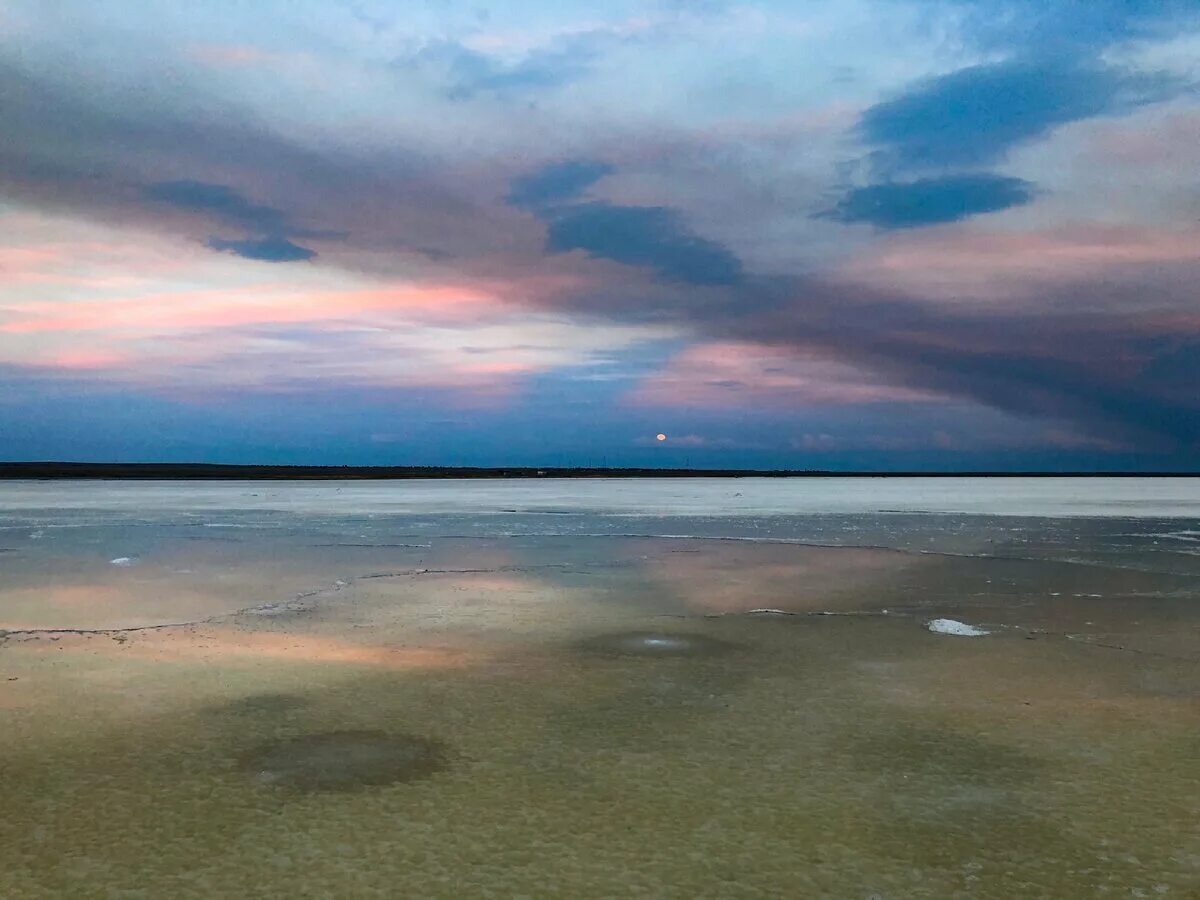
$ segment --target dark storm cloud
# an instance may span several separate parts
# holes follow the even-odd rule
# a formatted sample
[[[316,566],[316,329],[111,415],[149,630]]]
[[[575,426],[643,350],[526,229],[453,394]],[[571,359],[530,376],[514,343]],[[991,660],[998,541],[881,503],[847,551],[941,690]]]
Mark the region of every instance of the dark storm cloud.
[[[204,106],[124,103],[118,94],[89,92],[77,84],[35,76],[0,58],[0,189],[8,198],[37,207],[89,214],[105,220],[168,228],[209,242],[210,235],[194,233],[206,217],[243,230],[246,238],[222,233],[210,238],[217,243],[245,243],[251,253],[255,243],[310,238],[341,238],[354,229],[365,210],[387,210],[358,241],[375,248],[445,258],[491,241],[495,217],[438,180],[436,165],[400,145],[375,154],[309,149],[227,109],[217,113]],[[179,212],[196,214],[196,228],[191,227]]]
[[[316,251],[297,245],[282,237],[268,237],[259,239],[229,240],[213,237],[207,243],[213,250],[230,252],[247,259],[270,262],[287,262],[309,260],[317,256]]]
[[[664,207],[623,206],[597,202],[571,202],[598,180],[615,172],[613,165],[591,160],[571,160],[552,164],[514,180],[507,201],[514,206],[530,209],[547,225],[546,250],[556,254],[580,249],[591,256],[649,269],[667,281],[703,285],[725,285],[737,283],[742,277],[742,262],[725,246],[692,233],[676,210]]]
[[[515,179],[507,199],[512,205],[525,208],[534,208],[550,203],[556,203],[575,199],[581,193],[600,179],[615,172],[615,168],[607,163],[589,160],[570,160],[562,162],[550,164],[528,175]]]
[[[1102,297],[1113,313],[1065,315],[1030,306],[997,312],[962,310],[910,296],[810,277],[765,278],[748,272],[727,248],[691,233],[674,210],[591,203],[541,206],[536,212],[547,224],[547,247],[553,251],[579,249],[596,256],[651,269],[661,277],[659,285],[631,290],[618,287],[554,296],[543,301],[560,310],[627,321],[674,322],[704,340],[746,340],[799,351],[818,350],[871,371],[884,383],[920,388],[1018,415],[1069,423],[1104,440],[1112,436],[1144,442],[1146,447],[1193,447],[1200,439],[1200,397],[1172,388],[1164,372],[1186,372],[1193,359],[1185,349],[1187,325],[1138,316],[1150,284],[1143,273],[1131,270],[1124,279],[1078,280],[1061,283],[1046,306],[1063,309]],[[894,228],[948,221],[1029,201],[1035,187],[1027,181],[992,174],[976,173],[865,188],[851,194],[833,215]],[[1171,277],[1154,289],[1164,303],[1177,305],[1186,273]],[[576,181],[563,178],[565,195],[587,180],[582,172]]]
[[[1129,313],[1042,316],[1036,310],[1016,311],[1004,316],[939,307],[904,295],[883,295],[855,285],[833,284],[812,278],[756,284],[738,299],[742,314],[712,316],[706,328],[715,337],[737,337],[782,347],[817,347],[872,370],[886,383],[923,388],[1017,414],[1073,422],[1094,435],[1117,435],[1170,446],[1200,447],[1200,395],[1170,389],[1157,370],[1165,365],[1177,370],[1192,365],[1190,353],[1177,348],[1200,344],[1200,332],[1184,336],[1177,321],[1156,325]],[[1141,299],[1136,285],[1130,285],[1130,308]],[[1082,282],[1069,289],[1086,294],[1090,286]]]
[[[1067,60],[1018,58],[998,63],[968,67],[915,85],[903,94],[865,110],[858,125],[862,138],[877,149],[873,161],[885,171],[931,169],[989,164],[1004,158],[1013,146],[1043,136],[1057,126],[1100,115],[1123,112],[1175,95],[1184,85],[1172,76],[1135,73],[1111,66]]]
[[[548,216],[547,249],[555,253],[582,250],[592,256],[630,265],[650,268],[665,280],[700,285],[729,285],[739,282],[743,276],[741,261],[724,246],[696,235],[683,222],[677,211],[662,207],[639,207],[589,203],[556,210]]]
[[[899,95],[868,108],[859,119],[857,132],[870,149],[868,159],[874,172],[887,180],[848,192],[826,217],[847,222],[868,222],[887,229],[954,221],[1030,202],[1034,185],[1019,179],[976,172],[896,183],[896,174],[977,169],[1005,159],[1014,147],[1043,137],[1061,125],[1103,115],[1118,114],[1173,97],[1188,86],[1174,75],[1138,73],[1068,54],[1030,53],[1038,47],[1025,47],[1026,52],[1001,62],[969,67],[919,82]]]
[[[858,285],[833,283],[815,278],[752,280],[726,293],[726,302],[695,306],[682,294],[674,299],[673,313],[688,320],[697,333],[713,341],[743,340],[806,353],[820,351],[872,373],[881,383],[917,388],[1028,418],[1069,424],[1097,438],[1135,441],[1149,453],[1200,448],[1200,398],[1193,392],[1171,390],[1157,370],[1164,365],[1187,371],[1190,354],[1166,349],[1183,341],[1178,324],[1154,325],[1129,314],[1044,316],[1031,309],[998,316],[993,313],[959,311],[896,294],[883,294]],[[1090,286],[1082,282],[1071,289],[1086,294]],[[1200,331],[1190,338],[1200,344]]]
[[[970,174],[905,182],[873,185],[849,191],[834,209],[819,215],[848,223],[864,222],[886,229],[908,228],[960,220],[976,214],[998,211],[1029,202],[1034,196],[1033,184],[1022,179],[989,174]]]
[[[130,104],[109,93],[89,93],[79,84],[36,77],[0,59],[0,92],[6,141],[0,142],[0,178],[14,186],[54,180],[53,189],[70,188],[72,179],[89,179],[91,189],[120,187],[142,173],[161,169],[172,172],[224,170],[231,172],[251,172],[262,176],[279,170],[329,178],[330,166],[319,154],[303,150],[227,110]],[[238,203],[211,193],[206,198],[176,187],[176,200],[232,210]],[[166,181],[172,176],[141,178],[142,182]]]
[[[175,180],[155,184],[146,188],[147,197],[187,210],[209,213],[228,222],[253,230],[271,233],[282,233],[285,229],[285,217],[278,209],[252,203],[229,186],[190,180]]]
[[[217,251],[230,252],[247,259],[270,262],[288,262],[308,260],[317,256],[315,251],[292,242],[286,237],[305,235],[318,237],[345,236],[332,233],[306,232],[290,228],[283,213],[275,208],[252,203],[229,186],[189,180],[177,180],[150,185],[146,190],[147,197],[181,209],[210,214],[225,222],[253,231],[263,232],[264,236],[239,240],[211,237],[206,245]]]
[[[1007,334],[1001,325],[991,347],[975,352],[937,346],[933,341],[924,346],[901,342],[892,350],[902,354],[906,366],[920,366],[927,370],[929,386],[974,399],[991,407],[1024,415],[1035,414],[1054,420],[1082,422],[1091,433],[1135,439],[1153,447],[1157,439],[1192,447],[1200,446],[1200,408],[1193,398],[1164,397],[1161,386],[1141,375],[1108,374],[1077,360],[1054,358],[1027,352],[1018,338],[1027,322]],[[1115,333],[1095,334],[1089,322],[1039,323],[1047,335],[1089,350],[1099,359],[1126,354],[1132,343]]]
[[[701,340],[752,342],[806,355],[818,352],[854,365],[886,385],[916,388],[1023,417],[1067,424],[1102,441],[1134,441],[1148,453],[1200,450],[1200,395],[1186,387],[1186,375],[1197,362],[1189,348],[1200,347],[1200,325],[1146,316],[1137,311],[1145,302],[1146,280],[1130,272],[1123,286],[1084,278],[1055,290],[1065,296],[1084,298],[1102,292],[1124,301],[1117,312],[1047,313],[1035,306],[1021,306],[998,314],[994,309],[961,309],[894,292],[814,277],[764,278],[746,275],[739,284],[696,289],[680,287],[632,296],[590,293],[554,298],[557,309],[598,312],[630,320],[676,321]]]

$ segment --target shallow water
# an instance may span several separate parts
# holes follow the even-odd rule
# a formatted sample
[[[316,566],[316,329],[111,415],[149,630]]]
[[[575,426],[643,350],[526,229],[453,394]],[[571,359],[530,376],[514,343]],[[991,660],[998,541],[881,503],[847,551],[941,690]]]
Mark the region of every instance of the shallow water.
[[[887,480],[786,482],[735,479],[694,482],[269,484],[0,483],[0,896],[490,896],[833,897],[1196,896],[1200,886],[1200,506],[1196,480]],[[987,631],[977,638],[930,632],[932,620],[949,619]]]

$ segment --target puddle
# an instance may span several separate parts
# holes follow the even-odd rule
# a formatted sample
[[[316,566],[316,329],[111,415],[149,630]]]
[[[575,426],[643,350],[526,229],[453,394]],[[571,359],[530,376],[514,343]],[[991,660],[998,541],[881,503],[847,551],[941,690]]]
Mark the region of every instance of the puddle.
[[[344,790],[406,782],[430,776],[446,767],[446,750],[440,743],[427,738],[370,731],[339,731],[300,737],[272,744],[258,750],[247,757],[242,766],[257,784],[304,790]]]

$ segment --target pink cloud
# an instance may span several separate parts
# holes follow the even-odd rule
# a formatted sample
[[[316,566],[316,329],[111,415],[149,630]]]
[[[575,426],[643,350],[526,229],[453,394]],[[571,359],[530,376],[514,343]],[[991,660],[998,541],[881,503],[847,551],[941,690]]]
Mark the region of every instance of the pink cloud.
[[[15,211],[0,213],[0,304],[4,304],[6,294],[26,303],[31,296],[70,299],[91,291],[96,296],[118,290],[129,291],[166,278],[183,278],[194,281],[197,269],[204,269],[212,257],[211,252],[192,241],[184,241],[161,234],[113,228],[70,219]],[[18,294],[11,290],[17,287],[31,288]]]
[[[148,341],[115,342],[111,348],[91,348],[72,344],[33,355],[23,364],[31,368],[55,371],[103,373],[109,381],[155,386],[172,393],[202,385],[205,389],[242,388],[287,392],[314,382],[459,390],[481,399],[497,399],[511,395],[524,377],[541,368],[535,360],[503,358],[503,348],[498,349],[499,358],[482,360],[453,342],[441,348],[404,345],[387,329],[353,329],[343,330],[315,330],[279,338],[235,331],[188,332],[172,338],[160,336]],[[293,374],[281,379],[280,371]]]
[[[891,236],[877,242],[837,273],[841,279],[885,289],[898,289],[923,296],[959,299],[965,297],[1002,299],[1042,291],[1047,285],[1062,284],[1122,268],[1200,263],[1200,228],[1170,229],[1129,226],[1079,226],[1044,231],[1012,232],[953,226]]]
[[[48,289],[34,294],[55,299],[25,299],[26,291],[10,291],[7,304],[0,298],[0,361],[44,374],[85,372],[110,384],[133,385],[176,396],[203,397],[240,389],[287,393],[336,383],[384,388],[399,387],[448,391],[445,402],[459,406],[493,405],[518,393],[530,374],[556,366],[585,364],[595,354],[642,339],[639,328],[574,324],[560,315],[529,313],[524,304],[578,283],[570,273],[535,274],[514,278],[465,278],[452,283],[410,281],[331,288],[327,277],[313,270],[279,273],[298,280],[255,283],[240,263],[207,258],[175,279],[150,276],[145,284],[154,290],[105,297],[91,285],[82,290],[63,279],[56,261],[71,256],[71,247],[28,247],[10,257],[21,266],[41,265],[49,275]],[[206,286],[185,290],[162,289],[192,283]]]
[[[0,331],[13,334],[48,331],[170,330],[227,327],[250,324],[342,321],[370,312],[399,312],[445,321],[475,320],[502,304],[497,297],[474,288],[455,285],[398,285],[356,290],[312,290],[281,283],[240,288],[212,288],[174,293],[158,293],[138,297],[84,301],[11,304],[5,309],[17,318],[0,326]]]
[[[200,399],[234,389],[285,392],[335,384],[445,390],[447,404],[492,405],[518,392],[530,374],[553,366],[583,364],[597,353],[641,339],[639,329],[620,326],[579,326],[552,310],[530,313],[547,298],[582,285],[581,275],[563,270],[525,272],[497,271],[442,280],[414,278],[383,280],[311,267],[280,270],[212,254],[193,242],[14,211],[0,215],[5,232],[21,236],[0,247],[0,361],[44,375],[63,373]]]
[[[689,347],[672,359],[664,369],[642,381],[627,397],[635,405],[672,407],[687,405],[718,407],[753,405],[813,405],[931,400],[932,394],[881,383],[868,374],[848,364],[813,354],[742,342],[716,342]]]
[[[1186,164],[1200,163],[1200,113],[1173,113],[1148,123],[1142,118],[1134,124],[1108,122],[1092,126],[1089,155],[1101,163],[1130,165],[1141,168],[1162,166],[1174,168]]]
[[[42,364],[56,369],[77,370],[110,369],[126,364],[130,361],[129,357],[123,354],[111,351],[99,350],[75,349],[56,353],[43,360]]]

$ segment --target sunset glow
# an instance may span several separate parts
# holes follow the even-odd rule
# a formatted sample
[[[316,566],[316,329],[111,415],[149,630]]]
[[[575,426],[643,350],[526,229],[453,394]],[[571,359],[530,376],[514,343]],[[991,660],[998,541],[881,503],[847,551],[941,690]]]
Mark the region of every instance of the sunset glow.
[[[1047,2],[619,3],[600,12],[571,4],[516,3],[489,11],[452,3],[416,12],[381,0],[190,4],[0,2],[0,429],[0,458],[369,464],[683,465],[706,467],[1176,469],[1192,465],[1200,448],[1200,243],[1194,173],[1200,162],[1200,11],[1192,3]]]

